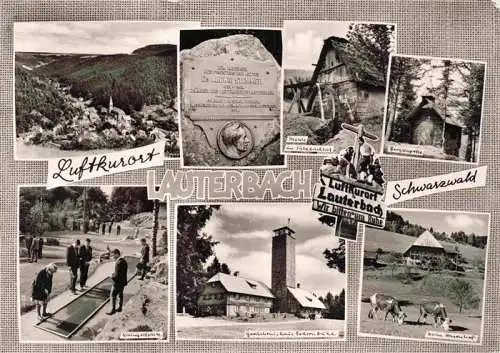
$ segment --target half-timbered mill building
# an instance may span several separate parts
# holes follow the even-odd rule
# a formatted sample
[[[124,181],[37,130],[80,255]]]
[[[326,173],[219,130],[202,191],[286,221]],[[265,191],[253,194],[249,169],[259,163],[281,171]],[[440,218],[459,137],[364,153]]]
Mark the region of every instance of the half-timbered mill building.
[[[360,122],[367,119],[383,116],[385,97],[385,80],[384,73],[380,73],[367,59],[362,61],[348,51],[348,41],[343,38],[332,36],[325,40],[311,79],[311,96],[308,102],[307,112],[311,110],[314,104],[318,105],[320,94],[324,104],[335,104],[335,111],[350,109],[352,113],[352,118]],[[319,94],[317,84],[319,84],[321,92]]]

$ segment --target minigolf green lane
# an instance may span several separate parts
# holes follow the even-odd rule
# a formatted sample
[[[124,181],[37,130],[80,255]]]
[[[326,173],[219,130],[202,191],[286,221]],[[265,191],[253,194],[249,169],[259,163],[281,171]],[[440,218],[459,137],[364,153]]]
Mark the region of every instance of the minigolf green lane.
[[[69,339],[76,332],[109,301],[112,284],[112,278],[108,277],[103,280],[64,306],[60,307],[52,316],[36,324],[35,326],[44,330]],[[128,276],[129,282],[135,276],[136,266],[139,260],[138,258],[125,256],[128,266]]]

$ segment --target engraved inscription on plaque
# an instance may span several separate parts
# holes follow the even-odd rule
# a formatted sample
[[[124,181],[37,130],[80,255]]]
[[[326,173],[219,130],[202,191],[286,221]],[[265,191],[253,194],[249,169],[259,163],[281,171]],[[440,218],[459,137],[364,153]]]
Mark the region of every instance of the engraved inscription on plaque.
[[[222,55],[217,57],[199,58],[187,58],[183,59],[184,107],[184,113],[194,120],[217,120],[224,116],[234,119],[268,119],[279,114],[278,74],[274,63],[259,62],[237,55]]]

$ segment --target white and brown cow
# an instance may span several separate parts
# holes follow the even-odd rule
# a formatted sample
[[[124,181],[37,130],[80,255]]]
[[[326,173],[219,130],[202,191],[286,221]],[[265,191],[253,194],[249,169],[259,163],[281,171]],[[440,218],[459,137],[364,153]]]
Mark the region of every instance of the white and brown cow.
[[[390,296],[383,294],[375,293],[370,297],[370,301],[371,307],[368,317],[372,319],[378,319],[377,315],[377,311],[385,311],[386,313],[384,319],[385,321],[389,313],[392,315],[393,321],[398,323],[399,325],[403,324],[405,319],[408,316],[401,309],[397,300]]]
[[[445,330],[449,330],[450,328],[449,326],[452,321],[448,318],[445,307],[442,303],[436,302],[427,302],[420,304],[420,314],[417,321],[419,323],[422,316],[424,320],[424,324],[426,323],[426,319],[429,314],[434,317],[434,327],[442,326]]]

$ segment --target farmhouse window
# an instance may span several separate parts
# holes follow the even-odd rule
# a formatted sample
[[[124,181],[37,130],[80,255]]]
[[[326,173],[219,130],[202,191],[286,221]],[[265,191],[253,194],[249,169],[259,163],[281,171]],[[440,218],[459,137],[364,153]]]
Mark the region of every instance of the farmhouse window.
[[[254,289],[258,286],[257,285],[249,281],[246,281],[247,284],[253,289]]]

